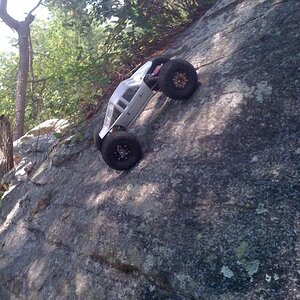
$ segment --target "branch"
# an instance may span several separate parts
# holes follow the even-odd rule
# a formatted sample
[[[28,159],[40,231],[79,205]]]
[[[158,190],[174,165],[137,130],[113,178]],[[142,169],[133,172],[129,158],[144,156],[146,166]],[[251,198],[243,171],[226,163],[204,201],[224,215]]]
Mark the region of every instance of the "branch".
[[[33,11],[37,9],[40,4],[41,4],[42,0],[39,0],[39,1],[35,7],[27,14],[30,15],[33,13]]]
[[[47,77],[38,79],[30,80],[29,79],[28,83],[36,83],[45,82],[50,79],[52,79],[52,77]]]
[[[29,72],[31,76],[32,81],[31,86],[31,91],[33,100],[34,98],[34,85],[33,83],[35,80],[34,72],[33,67],[33,52],[32,43],[31,34],[29,30],[29,37],[28,35],[29,43]]]
[[[25,19],[25,24],[29,25],[28,26],[34,21],[35,17],[36,16],[32,15],[32,14],[39,6],[42,2],[42,0],[39,0],[38,4],[28,13]]]
[[[10,16],[7,12],[7,0],[0,0],[0,17],[6,24],[7,25],[12,28],[18,31],[19,26],[19,22]]]
[[[28,26],[34,21],[35,17],[36,16],[32,15],[33,11],[38,8],[39,5],[41,4],[42,0],[39,0],[39,1],[36,6],[32,9],[31,10],[27,15],[25,19],[25,22]]]

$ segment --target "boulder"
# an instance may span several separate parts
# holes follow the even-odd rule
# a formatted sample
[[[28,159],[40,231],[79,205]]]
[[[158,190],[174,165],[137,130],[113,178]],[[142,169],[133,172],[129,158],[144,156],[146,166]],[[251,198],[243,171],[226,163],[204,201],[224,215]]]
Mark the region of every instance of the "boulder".
[[[56,133],[62,133],[62,131],[66,129],[69,125],[68,121],[63,119],[52,119],[44,122],[35,127],[29,131],[23,136],[14,142],[14,156],[25,158],[29,153],[42,153],[47,151],[48,149],[57,139],[55,136]]]
[[[31,170],[43,160],[47,154],[49,149],[57,142],[58,138],[57,139],[58,134],[60,135],[68,128],[69,124],[67,120],[61,119],[52,119],[44,122],[38,125],[29,131],[23,136],[17,140],[13,142],[13,147],[15,164],[15,168],[12,170],[2,178],[2,183],[13,183],[14,180],[21,181],[26,181]]]
[[[93,143],[92,132],[98,122],[98,117],[86,123],[76,143],[59,142],[38,168],[33,170],[28,181],[20,183],[1,200],[0,219],[0,299],[120,299],[124,300],[163,299],[182,300],[189,299],[230,300],[275,299],[299,299],[300,220],[299,193],[299,137],[300,127],[299,40],[300,4],[299,0],[220,0],[206,15],[181,34],[167,52],[173,56],[186,59],[196,66],[201,85],[190,99],[183,101],[169,99],[159,94],[150,103],[132,129],[142,142],[144,156],[140,163],[128,172],[115,172],[107,167]]]
[[[65,130],[69,126],[69,122],[67,120],[63,119],[49,119],[51,120],[47,120],[40,124],[35,127],[26,133],[26,135],[32,135],[36,137],[39,136],[47,135],[51,134],[55,132],[60,133]]]

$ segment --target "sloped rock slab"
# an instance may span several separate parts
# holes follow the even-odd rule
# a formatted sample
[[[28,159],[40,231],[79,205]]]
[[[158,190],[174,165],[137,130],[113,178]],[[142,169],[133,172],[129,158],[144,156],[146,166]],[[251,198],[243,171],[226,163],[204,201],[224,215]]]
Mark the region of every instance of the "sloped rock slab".
[[[117,173],[107,167],[93,145],[92,134],[96,119],[87,125],[84,140],[75,147],[58,146],[27,184],[21,184],[5,197],[1,203],[0,250],[0,298],[7,299],[250,299],[299,299],[300,224],[299,205],[299,172],[300,152],[299,147],[300,41],[299,37],[300,5],[298,0],[280,1],[274,0],[246,1],[223,0],[178,39],[168,53],[188,59],[197,67],[201,86],[189,100],[182,102],[158,97],[149,105],[133,130],[143,142],[144,159],[130,172]],[[62,164],[59,157],[67,157]]]

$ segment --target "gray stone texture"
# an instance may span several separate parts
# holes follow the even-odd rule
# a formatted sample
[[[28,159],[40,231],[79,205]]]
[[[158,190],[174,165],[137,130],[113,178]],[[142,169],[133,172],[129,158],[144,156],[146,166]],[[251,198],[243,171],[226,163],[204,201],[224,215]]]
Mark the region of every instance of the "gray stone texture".
[[[0,252],[0,299],[213,299],[299,299],[300,241],[299,184],[300,138],[300,68],[300,0],[221,0],[202,18],[181,35],[167,52],[175,57],[187,59],[196,66],[201,86],[188,101],[175,101],[158,94],[143,113],[132,130],[142,142],[144,157],[138,165],[128,172],[117,173],[106,166],[93,144],[92,131],[99,121],[98,117],[92,120],[83,128],[78,128],[74,138],[62,139],[43,163],[32,172],[27,182],[20,183],[1,201]]]

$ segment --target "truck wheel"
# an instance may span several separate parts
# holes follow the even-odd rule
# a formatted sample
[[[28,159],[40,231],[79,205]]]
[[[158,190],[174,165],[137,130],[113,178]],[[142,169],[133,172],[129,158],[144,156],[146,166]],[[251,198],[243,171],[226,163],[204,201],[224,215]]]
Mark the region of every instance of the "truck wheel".
[[[170,61],[163,65],[160,71],[158,83],[163,93],[169,97],[175,99],[185,99],[189,97],[193,94],[196,89],[198,85],[198,77],[195,68],[188,62],[184,60],[180,59],[175,59]]]
[[[101,152],[102,152],[102,150],[103,138],[102,140],[99,136],[99,132],[100,132],[99,128],[96,128],[94,131],[94,142],[97,149]]]
[[[118,170],[127,170],[134,166],[141,158],[142,154],[140,143],[138,141],[134,136],[126,132],[117,131],[111,133],[105,137],[102,146],[102,155],[105,162],[112,168]]]

